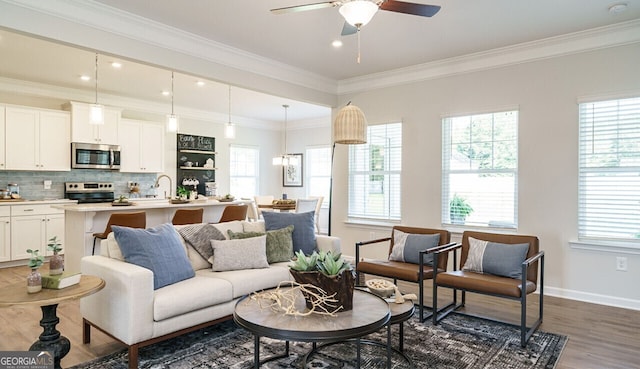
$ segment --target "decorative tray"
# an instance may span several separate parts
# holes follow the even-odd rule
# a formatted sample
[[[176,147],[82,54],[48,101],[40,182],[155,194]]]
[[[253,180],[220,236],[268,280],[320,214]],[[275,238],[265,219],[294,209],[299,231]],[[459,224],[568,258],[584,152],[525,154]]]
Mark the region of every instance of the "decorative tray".
[[[185,204],[190,202],[190,200],[175,199],[171,199],[170,202],[172,204]]]
[[[217,201],[221,202],[231,202],[236,200],[234,199],[222,198]]]
[[[133,202],[121,202],[115,201],[110,204],[113,206],[130,206],[134,204]]]

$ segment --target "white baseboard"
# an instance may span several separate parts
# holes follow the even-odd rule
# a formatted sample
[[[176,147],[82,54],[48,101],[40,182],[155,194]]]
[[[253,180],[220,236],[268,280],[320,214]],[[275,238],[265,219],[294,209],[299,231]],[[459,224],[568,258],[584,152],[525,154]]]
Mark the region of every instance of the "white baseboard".
[[[636,300],[598,294],[589,293],[578,291],[545,286],[545,290],[544,291],[545,295],[592,303],[640,311],[640,300]]]

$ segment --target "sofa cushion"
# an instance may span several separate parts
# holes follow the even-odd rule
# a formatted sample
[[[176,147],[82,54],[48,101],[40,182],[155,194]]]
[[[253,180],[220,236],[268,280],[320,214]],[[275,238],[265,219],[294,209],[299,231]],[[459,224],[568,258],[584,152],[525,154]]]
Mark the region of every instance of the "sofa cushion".
[[[265,227],[267,231],[285,228],[290,225],[294,226],[292,236],[294,253],[301,249],[307,256],[317,250],[314,217],[314,212],[299,213],[277,212],[263,212],[263,216],[265,221]]]
[[[212,271],[222,271],[259,268],[266,268],[269,266],[266,256],[266,235],[243,239],[223,240],[225,241],[211,240],[211,244],[213,249],[213,256],[208,260],[212,265]]]
[[[290,261],[293,256],[293,246],[292,235],[294,227],[291,225],[281,229],[266,231],[266,252],[267,260],[269,264],[280,262]],[[265,233],[257,232],[248,232],[236,233],[230,230],[228,232],[230,239],[241,239],[265,235]]]
[[[440,241],[440,234],[415,234],[403,232],[396,229],[394,229],[394,245],[391,253],[389,256],[389,260],[394,261],[399,261],[416,264],[420,264],[420,251],[428,249],[437,246]],[[433,260],[433,254],[429,254],[424,257],[424,264],[427,265],[432,266]]]
[[[171,224],[163,224],[153,228],[145,229],[140,229],[118,226],[112,226],[112,230],[126,261],[143,267],[152,271],[154,276],[154,290],[192,277],[196,275],[188,259],[187,254],[180,240],[180,236]]]
[[[233,300],[232,294],[233,290],[231,283],[223,279],[211,278],[207,278],[197,275],[195,277],[159,289],[154,292],[153,307],[153,317],[154,321],[159,321],[188,313],[194,311]]]
[[[515,244],[505,244],[476,239],[469,236],[469,250],[467,258],[462,270],[465,271],[471,271],[486,274],[490,274],[518,279],[522,278],[522,264],[526,258],[529,246],[529,243]]]
[[[211,224],[216,228],[224,235],[226,239],[230,239],[228,237],[227,230],[231,230],[234,232],[243,232],[244,230],[244,221],[229,221],[231,222],[226,222]]]
[[[243,221],[243,231],[246,232],[259,232],[264,233],[266,232],[265,225],[264,221],[260,221],[250,222],[245,221],[244,223]]]
[[[233,288],[233,298],[238,298],[253,292],[276,287],[280,282],[285,281],[292,280],[288,267],[274,266],[268,268],[260,269],[252,269],[207,273],[209,276],[226,280],[230,282]],[[198,275],[203,275],[204,271],[200,271]]]
[[[213,254],[210,241],[213,239],[218,240],[224,240],[228,238],[217,229],[217,228],[210,224],[202,223],[204,224],[196,224],[179,227],[177,229],[179,233],[187,243],[191,245],[205,260],[209,259]]]

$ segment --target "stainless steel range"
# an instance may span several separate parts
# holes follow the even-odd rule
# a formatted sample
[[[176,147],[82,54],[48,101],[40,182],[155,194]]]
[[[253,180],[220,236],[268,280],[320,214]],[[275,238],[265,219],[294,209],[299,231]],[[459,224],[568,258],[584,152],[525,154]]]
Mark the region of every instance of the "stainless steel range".
[[[114,201],[114,187],[113,183],[101,182],[65,182],[65,198],[78,201],[78,203],[93,203],[110,202]]]

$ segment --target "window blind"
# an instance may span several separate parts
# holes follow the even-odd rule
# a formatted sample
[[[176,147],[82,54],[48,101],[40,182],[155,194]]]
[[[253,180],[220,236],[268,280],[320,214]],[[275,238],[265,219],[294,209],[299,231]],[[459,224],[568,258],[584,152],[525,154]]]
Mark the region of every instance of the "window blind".
[[[597,238],[633,241],[640,241],[640,98],[623,99],[583,103],[579,105],[579,189],[578,230],[579,238]]]
[[[492,113],[443,118],[442,167],[442,223],[504,228],[517,228],[517,218],[518,122],[518,111],[505,111]]]
[[[251,147],[235,145],[230,145],[230,192],[237,198],[251,198],[259,193],[258,185],[259,165],[259,150],[255,147]]]
[[[367,144],[351,145],[349,149],[349,193],[348,216],[352,218],[365,218],[381,220],[401,220],[401,190],[402,146],[402,123],[390,123],[389,124],[373,125],[367,127]]]

